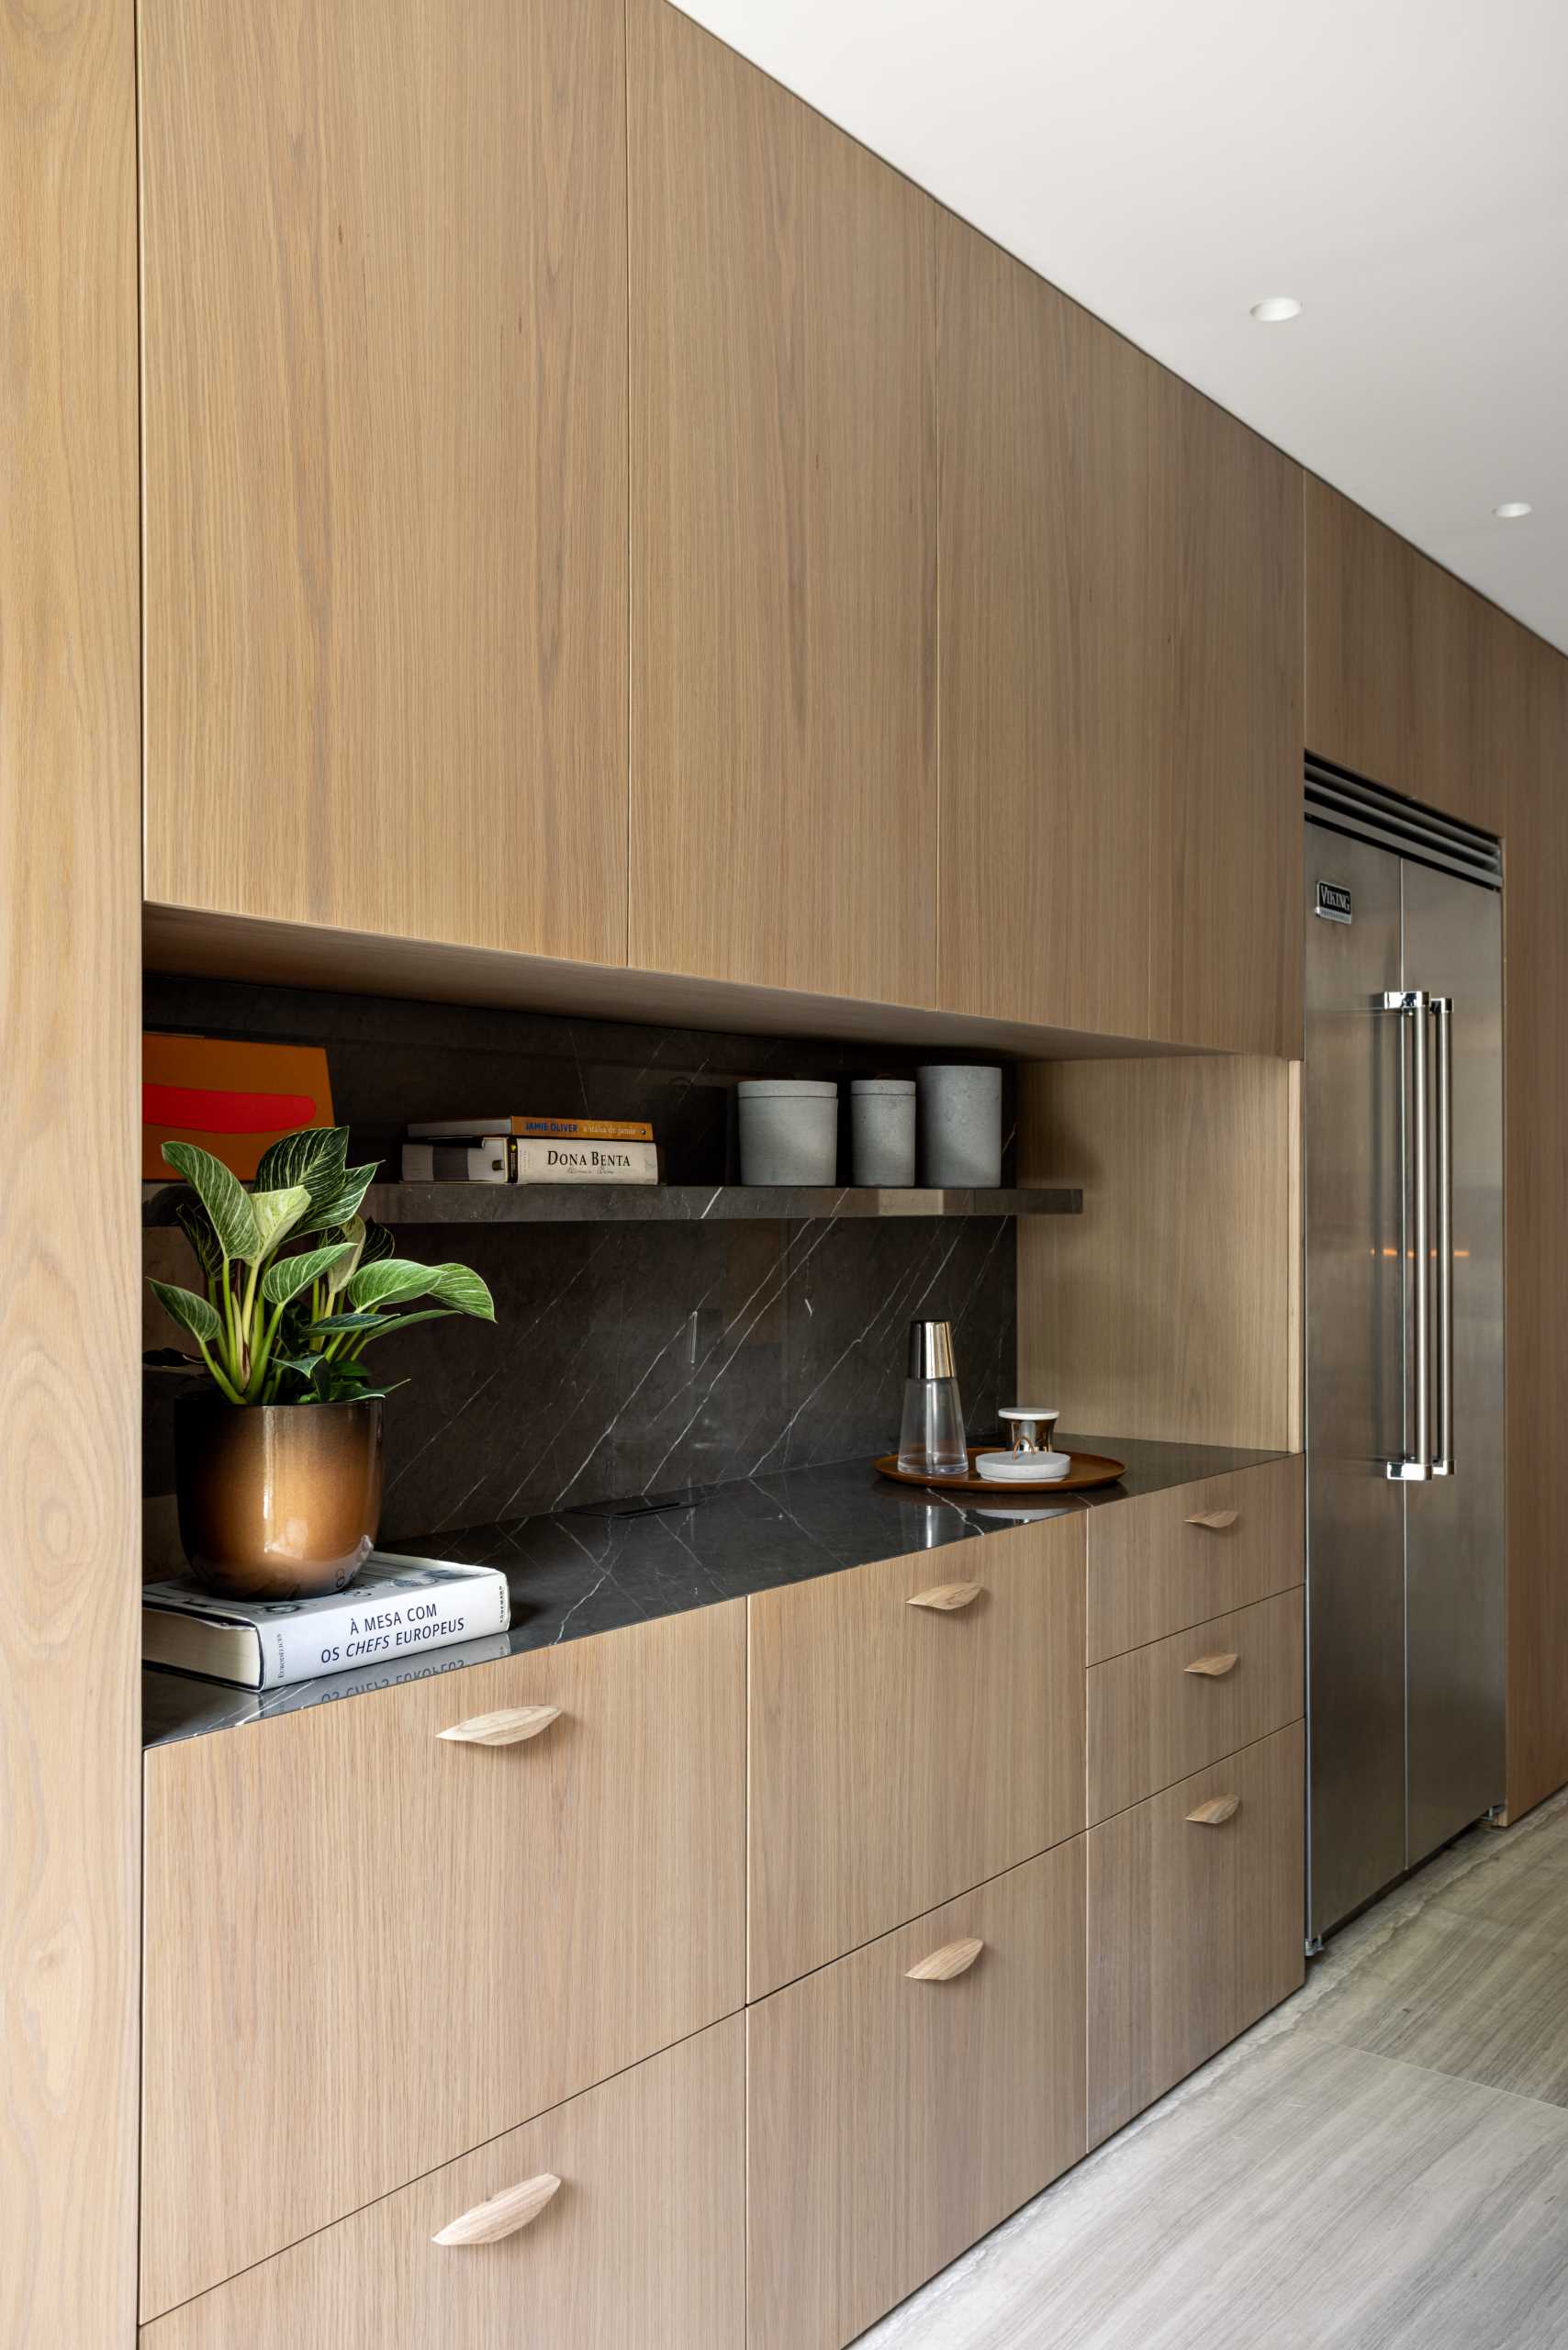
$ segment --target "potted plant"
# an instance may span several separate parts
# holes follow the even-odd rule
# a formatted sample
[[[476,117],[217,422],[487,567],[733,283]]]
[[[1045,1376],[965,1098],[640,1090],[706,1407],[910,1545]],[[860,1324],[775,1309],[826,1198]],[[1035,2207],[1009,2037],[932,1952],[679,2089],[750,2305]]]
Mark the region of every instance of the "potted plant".
[[[362,1219],[359,1209],[379,1162],[347,1167],[348,1128],[306,1128],[270,1146],[249,1189],[218,1158],[190,1143],[165,1144],[162,1157],[192,1187],[175,1212],[197,1259],[203,1292],[152,1280],[153,1293],[198,1349],[206,1391],[176,1405],[176,1489],[182,1540],[194,1577],[207,1589],[230,1597],[293,1599],[342,1588],[372,1551],[378,1521],[382,1471],[382,1386],[364,1354],[376,1340],[411,1324],[456,1314],[494,1321],[493,1301],[484,1281],[462,1264],[426,1265],[396,1257],[390,1233]]]

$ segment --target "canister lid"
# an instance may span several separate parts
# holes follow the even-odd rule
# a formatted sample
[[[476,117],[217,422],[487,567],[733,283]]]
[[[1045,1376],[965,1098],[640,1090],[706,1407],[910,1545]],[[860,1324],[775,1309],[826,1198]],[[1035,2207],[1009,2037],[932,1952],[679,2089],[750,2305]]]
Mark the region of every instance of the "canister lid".
[[[785,1079],[763,1079],[739,1081],[738,1093],[745,1099],[787,1098],[798,1099],[836,1099],[837,1081],[812,1080],[792,1080]]]
[[[887,1078],[865,1078],[852,1080],[851,1090],[853,1096],[867,1098],[890,1097],[899,1098],[913,1096],[916,1091],[915,1081],[911,1079]]]

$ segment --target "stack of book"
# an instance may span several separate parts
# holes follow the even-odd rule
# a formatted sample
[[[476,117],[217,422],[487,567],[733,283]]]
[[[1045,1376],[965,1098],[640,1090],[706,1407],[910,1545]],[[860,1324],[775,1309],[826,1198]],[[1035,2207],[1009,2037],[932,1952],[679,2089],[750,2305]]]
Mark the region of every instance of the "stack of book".
[[[401,1155],[401,1174],[405,1182],[657,1184],[660,1176],[652,1125],[636,1121],[535,1115],[502,1116],[411,1124]]]
[[[149,1584],[143,1590],[143,1657],[148,1663],[258,1691],[370,1665],[390,1666],[434,1650],[505,1632],[510,1625],[510,1589],[506,1574],[495,1569],[375,1552],[342,1592],[297,1601],[238,1601],[213,1596],[187,1578]]]

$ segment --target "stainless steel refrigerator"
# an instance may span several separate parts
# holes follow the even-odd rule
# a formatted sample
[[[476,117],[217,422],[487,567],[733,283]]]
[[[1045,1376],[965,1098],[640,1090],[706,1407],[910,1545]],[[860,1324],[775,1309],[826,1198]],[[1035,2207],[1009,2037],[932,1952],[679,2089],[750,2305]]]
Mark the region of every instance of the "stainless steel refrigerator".
[[[1495,842],[1331,772],[1309,767],[1307,786],[1305,1058],[1304,1079],[1308,1596],[1309,1932],[1315,1942],[1502,1799],[1504,1785],[1504,1389],[1501,867]]]

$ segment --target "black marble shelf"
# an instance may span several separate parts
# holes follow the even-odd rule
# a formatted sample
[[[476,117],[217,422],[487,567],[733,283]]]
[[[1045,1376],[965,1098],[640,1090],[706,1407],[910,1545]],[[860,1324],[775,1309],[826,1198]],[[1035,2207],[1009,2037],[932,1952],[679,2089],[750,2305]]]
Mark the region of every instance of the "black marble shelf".
[[[997,1487],[995,1496],[910,1486],[880,1478],[867,1460],[810,1467],[605,1505],[388,1541],[392,1552],[499,1568],[508,1574],[511,1598],[510,1630],[383,1669],[375,1665],[256,1695],[153,1667],[143,1672],[143,1744],[152,1746],[256,1722],[443,1673],[877,1562],[1009,1530],[1030,1520],[1081,1512],[1277,1459],[1276,1453],[1095,1436],[1059,1438],[1060,1442],[1125,1460],[1125,1475],[1111,1486],[1055,1497]]]
[[[593,1223],[598,1224],[774,1222],[902,1217],[1003,1217],[1081,1214],[1083,1193],[1077,1188],[929,1189],[817,1188],[743,1186],[409,1183],[374,1185],[364,1201],[365,1216],[387,1225]],[[173,1225],[183,1184],[145,1186],[142,1221],[156,1227]]]

